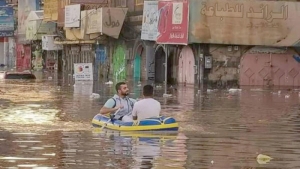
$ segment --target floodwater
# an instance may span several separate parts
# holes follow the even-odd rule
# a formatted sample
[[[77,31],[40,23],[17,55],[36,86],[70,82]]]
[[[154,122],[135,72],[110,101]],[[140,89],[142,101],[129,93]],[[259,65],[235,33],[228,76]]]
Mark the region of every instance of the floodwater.
[[[111,168],[153,168],[162,169],[166,168],[209,169],[247,169],[251,168],[268,169],[277,169],[282,168],[289,169],[300,168],[300,132],[299,106],[300,98],[299,91],[295,89],[279,89],[273,90],[254,88],[244,88],[240,91],[230,92],[226,90],[214,91],[210,90],[203,93],[193,89],[180,87],[170,90],[172,97],[163,98],[163,87],[156,86],[155,96],[162,103],[163,115],[175,117],[181,125],[178,133],[132,132],[121,132],[91,128],[91,120],[103,104],[114,92],[113,86],[98,82],[74,84],[70,79],[58,81],[53,79],[44,78],[44,80],[28,81],[0,81],[0,123],[0,168],[33,168],[37,169],[64,168],[80,169]],[[131,97],[138,98],[141,94],[141,87],[136,84],[131,84]],[[100,98],[90,98],[91,93],[100,93]],[[266,155],[272,158],[257,159],[257,155]]]

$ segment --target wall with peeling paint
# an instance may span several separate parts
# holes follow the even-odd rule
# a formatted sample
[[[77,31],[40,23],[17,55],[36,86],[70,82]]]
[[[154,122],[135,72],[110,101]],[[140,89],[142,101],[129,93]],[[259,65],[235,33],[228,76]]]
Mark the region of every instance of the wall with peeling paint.
[[[239,77],[239,73],[240,59],[242,55],[247,48],[246,46],[238,46],[218,45],[210,45],[210,54],[212,55],[213,59],[213,67],[210,71],[208,75],[208,80],[210,84],[211,85],[217,87],[224,87],[229,85],[232,86],[238,86]]]

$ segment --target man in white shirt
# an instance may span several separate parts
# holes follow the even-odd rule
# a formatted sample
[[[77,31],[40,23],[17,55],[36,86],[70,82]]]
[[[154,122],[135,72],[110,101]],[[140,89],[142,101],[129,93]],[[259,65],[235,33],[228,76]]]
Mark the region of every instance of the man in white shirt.
[[[143,93],[144,99],[141,100],[136,102],[134,105],[132,113],[133,119],[133,120],[137,120],[140,121],[147,118],[156,117],[160,116],[161,106],[161,104],[153,98],[153,93],[154,91],[153,86],[149,85],[145,85],[143,88]]]

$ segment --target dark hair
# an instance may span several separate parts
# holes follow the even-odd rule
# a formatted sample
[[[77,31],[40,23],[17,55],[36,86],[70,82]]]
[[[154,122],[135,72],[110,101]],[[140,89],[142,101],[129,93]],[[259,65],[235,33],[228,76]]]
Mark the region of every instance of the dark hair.
[[[145,85],[143,88],[143,95],[146,96],[153,96],[153,93],[154,89],[152,85]]]
[[[126,83],[124,82],[120,82],[116,84],[115,88],[118,93],[118,89],[119,91],[121,89],[121,85],[126,85]]]

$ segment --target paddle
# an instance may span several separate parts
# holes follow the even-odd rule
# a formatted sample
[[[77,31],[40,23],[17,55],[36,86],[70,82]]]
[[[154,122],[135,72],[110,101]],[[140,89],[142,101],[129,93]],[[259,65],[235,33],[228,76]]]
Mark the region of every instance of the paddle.
[[[105,122],[101,128],[101,129],[105,129],[103,128],[108,125],[106,124],[112,121],[112,120],[115,116],[116,115],[117,115],[120,110],[120,108],[113,114],[115,115],[110,116],[110,119],[106,122]]]

